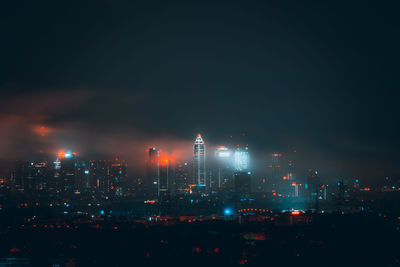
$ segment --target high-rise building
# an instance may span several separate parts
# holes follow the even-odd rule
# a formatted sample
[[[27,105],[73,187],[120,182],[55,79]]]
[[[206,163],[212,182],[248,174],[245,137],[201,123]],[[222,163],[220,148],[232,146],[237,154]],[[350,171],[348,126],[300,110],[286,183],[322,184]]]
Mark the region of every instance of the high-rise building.
[[[243,149],[242,149],[238,147],[235,152],[234,155],[234,167],[235,171],[244,172],[248,171],[250,167],[250,160],[248,151],[248,147],[247,146]]]
[[[282,184],[283,180],[281,168],[282,160],[282,154],[280,153],[272,153],[271,156],[270,164],[268,166],[268,177],[272,191],[280,191],[282,188]]]
[[[200,134],[198,134],[195,141],[194,146],[194,160],[193,164],[194,168],[194,177],[195,181],[194,182],[199,186],[206,186],[206,147],[204,142]]]
[[[235,193],[243,195],[243,194],[247,194],[251,193],[251,174],[249,170],[250,168],[250,159],[248,151],[248,147],[247,145],[243,148],[242,148],[238,145],[236,150],[234,154],[234,183]]]
[[[175,173],[174,177],[175,177],[174,181],[176,193],[179,194],[184,194],[189,187],[190,181],[191,165],[187,162],[179,162],[175,164]]]
[[[76,183],[76,176],[75,167],[77,161],[76,157],[76,153],[68,152],[59,155],[61,159],[60,180],[59,188],[64,192],[67,193],[73,193]]]
[[[216,150],[215,157],[216,155],[216,170],[214,171],[213,188],[218,188],[229,189],[233,187],[232,181],[233,173],[233,156],[232,151],[228,148],[224,146],[219,146]]]
[[[246,172],[238,171],[234,173],[235,194],[243,195],[250,194],[251,192],[251,174],[250,172]]]
[[[174,189],[173,186],[174,177],[173,176],[173,166],[171,160],[167,158],[164,158],[160,161],[159,166],[159,190],[158,195],[161,196],[170,195]]]
[[[111,163],[110,170],[110,176],[108,190],[112,195],[117,196],[123,196],[126,190],[125,191],[126,188],[127,166],[126,162],[124,160],[120,160],[117,156]]]
[[[146,190],[148,196],[154,197],[159,196],[160,188],[160,155],[159,150],[155,147],[150,147],[148,150],[148,154],[147,169]]]

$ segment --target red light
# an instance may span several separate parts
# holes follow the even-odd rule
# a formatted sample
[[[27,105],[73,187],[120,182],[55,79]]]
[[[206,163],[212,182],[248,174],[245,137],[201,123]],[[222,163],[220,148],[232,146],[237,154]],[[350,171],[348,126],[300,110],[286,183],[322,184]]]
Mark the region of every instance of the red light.
[[[19,252],[20,252],[20,249],[16,247],[14,247],[10,249],[10,252],[14,253]]]
[[[300,211],[292,211],[291,214],[294,215],[300,215]]]

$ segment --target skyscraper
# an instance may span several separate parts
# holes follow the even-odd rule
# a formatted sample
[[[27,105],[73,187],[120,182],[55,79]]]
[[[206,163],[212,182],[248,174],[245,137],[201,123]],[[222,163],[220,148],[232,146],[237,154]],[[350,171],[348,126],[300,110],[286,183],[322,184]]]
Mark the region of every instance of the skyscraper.
[[[248,146],[246,145],[243,150],[238,145],[234,155],[234,171],[235,169],[234,175],[235,193],[241,195],[245,194],[249,194],[251,191],[251,173],[249,172],[250,164],[250,159],[248,151]]]
[[[159,195],[160,185],[160,167],[159,150],[155,147],[150,147],[148,150],[149,156],[147,164],[147,180],[146,184],[147,190],[148,195],[153,196],[157,196]]]
[[[243,149],[237,148],[234,155],[234,167],[235,171],[248,171],[249,169],[249,157],[248,148],[247,146]]]
[[[195,181],[194,182],[199,186],[206,186],[206,167],[205,163],[206,151],[206,147],[204,142],[201,136],[201,134],[198,134],[195,141],[194,146],[194,177]]]

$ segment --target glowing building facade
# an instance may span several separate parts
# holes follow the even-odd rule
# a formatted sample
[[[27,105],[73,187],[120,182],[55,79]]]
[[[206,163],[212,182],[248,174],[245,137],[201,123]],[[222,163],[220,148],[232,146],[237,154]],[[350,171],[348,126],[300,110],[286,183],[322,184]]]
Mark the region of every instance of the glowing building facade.
[[[200,134],[198,134],[195,141],[194,146],[194,160],[193,164],[194,168],[194,182],[199,186],[206,186],[206,147],[204,142]]]
[[[235,151],[234,158],[234,167],[235,171],[248,171],[249,169],[249,157],[248,148],[247,146],[243,149],[239,149],[239,148]]]
[[[249,171],[250,167],[250,159],[247,144],[244,148],[240,148],[239,144],[234,154],[234,183],[235,193],[241,195],[245,195],[251,193],[251,172]]]

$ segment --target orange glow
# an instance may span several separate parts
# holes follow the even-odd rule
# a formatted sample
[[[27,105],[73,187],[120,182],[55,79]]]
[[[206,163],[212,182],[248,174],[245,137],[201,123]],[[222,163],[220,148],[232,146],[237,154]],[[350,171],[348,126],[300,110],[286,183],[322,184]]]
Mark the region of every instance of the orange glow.
[[[283,176],[283,180],[287,180],[287,176]]]
[[[291,214],[294,215],[300,215],[300,211],[292,211]]]
[[[45,136],[52,132],[54,132],[54,129],[47,127],[43,125],[36,125],[32,127],[32,131],[37,134],[44,137]]]
[[[296,186],[296,182],[292,182],[292,186]]]
[[[273,196],[276,196],[276,192],[273,192]]]
[[[59,150],[58,155],[60,158],[64,158],[65,156],[65,151],[60,151]]]

